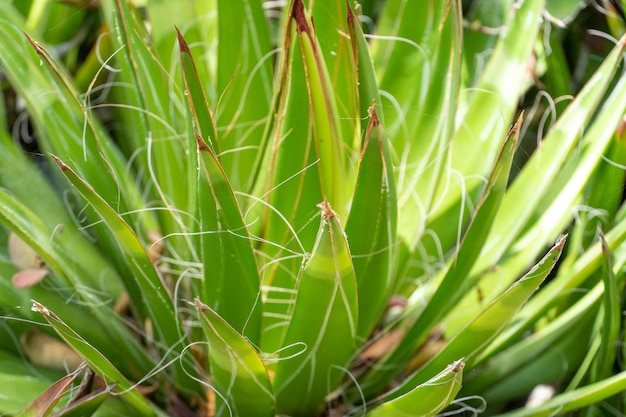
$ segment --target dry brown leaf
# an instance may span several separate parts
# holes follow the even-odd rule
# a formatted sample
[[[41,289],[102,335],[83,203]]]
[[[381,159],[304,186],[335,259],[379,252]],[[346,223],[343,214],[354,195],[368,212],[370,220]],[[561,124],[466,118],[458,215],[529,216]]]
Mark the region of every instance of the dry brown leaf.
[[[28,359],[34,364],[43,366],[54,369],[63,370],[69,369],[74,370],[78,368],[84,360],[73,350],[61,341],[53,337],[38,330],[34,329],[23,334],[20,339],[20,343]]]
[[[377,360],[400,343],[405,333],[404,329],[401,328],[384,334],[374,341],[360,353],[359,358],[363,360]]]

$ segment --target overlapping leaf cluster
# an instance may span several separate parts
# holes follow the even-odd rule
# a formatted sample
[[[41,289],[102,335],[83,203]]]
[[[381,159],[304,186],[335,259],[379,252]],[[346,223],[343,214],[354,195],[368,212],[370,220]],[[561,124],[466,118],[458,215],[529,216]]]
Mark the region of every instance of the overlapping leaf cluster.
[[[0,415],[272,416],[359,415],[373,416],[434,415],[442,411],[543,416],[583,408],[590,414],[609,406],[623,412],[626,375],[621,369],[623,328],[621,315],[626,229],[622,195],[626,158],[623,128],[626,105],[626,79],[620,67],[626,41],[617,41],[587,76],[569,72],[563,48],[564,26],[582,9],[581,1],[475,0],[463,9],[462,1],[395,1],[293,0],[283,4],[250,0],[53,2],[45,1],[0,2],[0,68],[6,80],[0,143]],[[520,99],[539,85],[555,96],[572,94],[577,82],[581,87],[572,99],[551,102],[541,117],[542,102],[520,113]],[[550,384],[553,397],[541,405],[511,409],[542,384]],[[625,27],[618,9],[607,8],[607,22],[616,35]],[[532,152],[523,138],[539,120],[537,149]],[[35,132],[38,150],[31,154],[17,143]]]

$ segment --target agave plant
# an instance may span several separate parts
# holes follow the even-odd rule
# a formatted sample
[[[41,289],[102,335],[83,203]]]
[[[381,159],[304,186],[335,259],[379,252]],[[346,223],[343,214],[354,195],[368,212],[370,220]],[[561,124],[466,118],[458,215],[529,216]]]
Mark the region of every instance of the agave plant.
[[[0,414],[25,416],[118,415],[149,416],[426,416],[461,413],[518,416],[552,415],[584,408],[587,414],[625,411],[626,374],[622,369],[622,291],[624,284],[626,221],[622,195],[626,158],[623,116],[626,110],[626,77],[619,70],[626,41],[600,40],[600,63],[572,71],[565,57],[566,27],[585,4],[579,1],[510,0],[357,2],[340,0],[272,2],[252,1],[40,1],[0,2],[0,67],[6,80],[0,122]],[[617,36],[624,28],[623,15],[606,1],[606,27]],[[550,393],[542,402],[532,399],[543,388]],[[36,148],[18,144],[35,136]]]

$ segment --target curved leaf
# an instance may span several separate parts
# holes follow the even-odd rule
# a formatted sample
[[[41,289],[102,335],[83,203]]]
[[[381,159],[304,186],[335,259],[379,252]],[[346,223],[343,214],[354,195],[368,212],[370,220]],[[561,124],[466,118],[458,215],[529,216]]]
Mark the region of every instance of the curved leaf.
[[[275,415],[275,401],[269,376],[264,364],[253,346],[245,339],[226,321],[210,308],[196,299],[196,306],[199,311],[202,327],[207,338],[209,347],[209,357],[215,388],[219,395],[217,400],[215,417],[221,416],[244,417],[253,415],[271,417]]]
[[[390,401],[384,403],[367,414],[367,417],[408,417],[412,416],[429,417],[434,416],[447,407],[456,396],[461,387],[461,385],[464,363],[460,360],[450,365],[433,378],[401,396]]]
[[[307,264],[299,277],[296,300],[284,343],[283,356],[278,363],[274,383],[277,400],[277,412],[289,415],[314,415],[324,404],[324,399],[335,387],[345,372],[345,368],[354,352],[358,320],[356,282],[348,246],[343,231],[335,214],[328,203],[324,202],[320,206],[322,210],[322,222],[314,249]]]

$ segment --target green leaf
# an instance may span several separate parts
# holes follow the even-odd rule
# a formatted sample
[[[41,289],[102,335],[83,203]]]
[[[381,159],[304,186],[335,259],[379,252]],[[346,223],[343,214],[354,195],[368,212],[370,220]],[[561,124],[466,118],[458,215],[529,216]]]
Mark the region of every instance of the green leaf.
[[[622,59],[622,54],[626,43],[623,39],[607,57],[602,66],[587,83],[547,135],[542,143],[540,151],[534,153],[511,185],[509,190],[502,203],[502,209],[496,217],[490,241],[478,262],[475,270],[480,273],[495,263],[508,249],[513,241],[517,239],[546,193],[557,177],[562,175],[562,166],[575,147],[581,131],[595,113],[606,91],[611,85],[612,78]],[[542,245],[534,245],[538,248]]]
[[[62,410],[54,415],[54,417],[82,417],[94,415],[98,409],[102,406],[105,400],[109,399],[113,390],[114,386],[108,385],[84,396],[76,400],[74,400]]]
[[[377,81],[374,67],[370,53],[368,44],[362,29],[352,7],[348,7],[347,22],[355,61],[354,66],[357,70],[357,78],[360,116],[361,130],[362,134],[367,131],[367,127],[369,123],[369,110],[373,102],[381,103],[378,81]],[[389,145],[385,144],[385,156],[388,166],[391,166],[389,150]],[[377,111],[379,119],[384,126],[383,109],[381,105]]]
[[[200,240],[202,257],[204,264],[204,276],[202,301],[210,306],[234,328],[255,343],[259,343],[261,332],[260,280],[251,242],[236,198],[219,161],[208,145],[197,135],[200,171],[198,185],[198,216],[200,223]]]
[[[450,165],[452,169],[447,170],[435,197],[438,203],[429,218],[426,227],[436,233],[436,243],[431,243],[429,238],[424,240],[426,256],[421,255],[416,261],[430,263],[429,256],[438,258],[438,247],[445,253],[455,246],[465,224],[469,206],[466,201],[474,202],[480,192],[487,169],[492,166],[499,151],[501,140],[517,109],[519,98],[524,91],[527,71],[527,64],[531,58],[540,23],[545,0],[524,0],[517,3],[509,15],[506,30],[502,31],[499,39],[477,85],[455,113],[457,120],[464,120],[459,125],[452,140]],[[450,227],[450,218],[459,219],[460,227]]]
[[[202,138],[208,138],[207,143],[214,153],[219,154],[219,142],[213,116],[207,101],[202,82],[199,78],[194,60],[188,45],[180,31],[177,31],[183,75],[185,87],[185,92],[194,123],[194,129],[199,133]]]
[[[274,56],[270,42],[268,24],[263,12],[263,3],[257,0],[217,0],[218,20],[218,37],[217,94],[220,99],[215,112],[219,132],[221,153],[220,161],[235,189],[247,191],[251,189],[255,177],[257,154],[263,142],[266,119],[270,111],[273,94],[273,77],[272,73]]]
[[[45,261],[46,266],[59,278],[54,284],[50,282],[56,296],[45,295],[45,289],[50,279],[42,285],[38,285],[27,290],[45,297],[46,301],[59,305],[67,304],[67,299],[78,296],[80,301],[88,307],[79,310],[74,306],[64,306],[64,311],[76,313],[71,319],[72,324],[83,331],[83,335],[92,343],[112,357],[120,360],[120,366],[137,376],[143,373],[152,366],[150,359],[126,326],[114,315],[106,297],[113,295],[104,289],[105,298],[95,290],[101,289],[98,276],[83,272],[81,267],[76,265],[75,253],[72,248],[75,243],[71,240],[65,241],[61,233],[55,229],[50,230],[37,215],[5,190],[0,189],[0,221],[15,233]],[[73,296],[66,292],[67,285],[74,289]],[[5,283],[12,286],[10,294],[16,290],[7,277]],[[86,320],[83,316],[88,312],[91,320]],[[17,303],[20,297],[15,299],[10,305]]]
[[[303,59],[309,96],[309,100],[313,114],[312,123],[316,149],[319,160],[319,175],[324,199],[336,207],[340,218],[345,218],[348,196],[345,190],[346,181],[337,181],[337,178],[347,178],[347,172],[344,165],[342,149],[344,142],[338,118],[338,111],[333,88],[323,56],[320,50],[313,25],[310,18],[306,12],[302,0],[294,0],[290,12],[290,17],[295,23],[300,44],[300,49]]]
[[[380,124],[374,103],[370,110],[370,115],[359,165],[351,213],[346,226],[346,233],[350,242],[350,248],[357,282],[359,306],[359,320],[358,333],[360,337],[367,338],[378,321],[395,286],[395,247],[397,220],[397,207],[394,182],[390,167],[386,165],[384,143],[387,139]]]
[[[399,417],[418,416],[429,417],[434,416],[447,407],[456,396],[461,387],[464,362],[460,360],[448,366],[442,371],[426,382],[403,395],[390,401],[383,403],[367,414],[367,417]]]
[[[527,267],[529,260],[537,256],[542,245],[554,238],[570,223],[574,208],[584,196],[583,192],[598,165],[602,161],[603,155],[621,121],[623,113],[626,109],[626,76],[622,75],[597,113],[592,125],[586,128],[582,140],[578,145],[571,143],[575,150],[565,162],[557,167],[554,175],[545,186],[545,191],[529,219],[525,214],[527,223],[514,235],[515,243],[510,246],[507,256],[498,266],[497,271],[484,271],[493,264],[482,264],[476,267],[474,273],[486,272],[480,282],[490,282],[491,291],[500,291],[499,287],[505,282],[501,277],[514,277]],[[522,180],[518,177],[507,195],[517,195],[520,186],[532,190],[539,189],[536,182],[522,183],[516,187],[516,182]],[[549,296],[543,291],[538,296],[550,305],[555,293]],[[525,205],[529,200],[513,198],[519,207],[512,212],[520,215],[519,206]],[[511,229],[494,225],[494,230],[506,231]],[[620,236],[624,229],[619,225],[615,226],[620,232],[613,236]],[[542,180],[542,171],[533,173]],[[534,166],[532,158],[526,167]],[[613,233],[607,233],[607,242],[613,241],[608,236]],[[508,202],[507,209],[513,206],[512,202]],[[493,239],[489,246],[493,248],[495,243]],[[480,260],[490,257],[486,253]],[[600,254],[598,247],[594,254]],[[513,216],[517,221],[520,216]],[[565,217],[563,213],[570,213]],[[501,248],[494,248],[499,252]]]
[[[399,219],[398,235],[411,253],[415,250],[425,230],[426,223],[437,202],[436,198],[449,158],[450,139],[453,135],[455,127],[455,118],[449,116],[456,113],[461,75],[462,14],[460,0],[448,0],[433,2],[387,2],[379,23],[380,27],[376,34],[386,35],[372,40],[372,54],[380,83],[380,90],[385,92],[379,103],[385,110],[385,127],[394,149],[398,195]],[[405,253],[403,263],[409,261]],[[406,88],[410,85],[421,87]]]
[[[226,321],[213,310],[196,299],[196,306],[199,310],[202,327],[207,338],[209,347],[209,359],[213,378],[214,388],[218,395],[215,416],[265,416],[270,417],[275,415],[275,401],[269,376],[264,364],[253,346],[243,337]]]
[[[361,114],[358,91],[360,87],[358,80],[357,63],[355,59],[355,43],[347,34],[351,32],[349,17],[351,12],[349,2],[345,0],[332,0],[323,2],[312,1],[309,8],[319,48],[319,52],[322,56],[329,76],[328,80],[332,86],[333,99],[336,103],[337,127],[343,140],[344,153],[352,155],[359,149],[362,138],[361,121],[358,120]],[[374,97],[370,97],[369,102],[363,110],[365,112]]]
[[[551,308],[554,306],[555,300],[581,286],[585,280],[601,267],[603,258],[601,243],[598,241],[588,248],[582,256],[576,256],[575,262],[570,265],[564,264],[559,270],[557,276],[543,287],[517,315],[516,321],[509,326],[484,353],[487,356],[510,345],[534,323]],[[626,239],[626,219],[621,221],[607,234],[605,238],[610,250],[616,250]]]
[[[277,398],[277,411],[282,414],[297,416],[313,415],[323,407],[325,398],[336,386],[347,371],[346,367],[351,357],[355,352],[355,344],[358,321],[356,280],[346,239],[338,219],[328,203],[324,202],[320,206],[322,210],[322,222],[315,245],[309,260],[298,279],[297,296],[283,345],[282,356],[277,365],[274,385]]]
[[[40,145],[44,150],[60,155],[82,176],[87,179],[103,198],[120,212],[126,213],[144,206],[144,201],[126,167],[126,162],[103,129],[83,103],[67,75],[40,44],[25,35],[11,22],[0,18],[0,65],[21,97],[25,99],[37,131]],[[154,230],[154,224],[149,217],[141,215],[142,221],[146,221],[146,230]]]
[[[507,29],[502,34],[473,94],[469,99],[466,110],[462,108],[464,124],[460,126],[454,138],[453,147],[452,166],[459,170],[464,176],[473,175],[484,175],[485,167],[498,154],[499,140],[516,110],[519,96],[523,93],[522,86],[526,71],[526,63],[531,56],[535,42],[535,35],[538,31],[545,0],[524,0],[517,3],[510,16]],[[467,190],[475,188],[467,184]],[[458,193],[450,193],[455,197]]]
[[[117,64],[121,69],[119,76],[122,84],[127,83],[133,87],[113,90],[122,102],[120,118],[131,131],[127,133],[128,142],[122,146],[129,146],[128,153],[140,150],[134,157],[140,171],[147,173],[153,187],[153,191],[164,209],[157,212],[164,235],[172,235],[164,242],[173,246],[175,251],[183,256],[192,257],[194,250],[187,233],[193,219],[182,214],[191,212],[195,209],[190,204],[191,191],[187,180],[189,143],[178,135],[179,131],[185,131],[187,120],[184,116],[184,100],[177,84],[172,82],[170,76],[154,54],[151,46],[145,39],[150,39],[142,22],[137,20],[136,10],[128,2],[120,0],[102,0],[101,7],[105,18],[112,31],[111,37],[118,52],[115,56]],[[130,107],[140,109],[142,111],[129,111]]]
[[[600,283],[577,302],[557,317],[528,337],[495,355],[486,350],[475,362],[485,364],[466,376],[462,395],[478,393],[490,401],[505,402],[524,394],[538,384],[564,380],[567,376],[577,369],[587,352],[592,335],[589,330],[596,319],[603,290]]]
[[[149,258],[147,251],[141,243],[131,227],[86,183],[58,158],[54,157],[58,166],[69,181],[84,198],[89,202],[105,223],[113,235],[132,275],[126,277],[124,282],[134,306],[138,306],[141,313],[151,320],[156,339],[164,344],[163,354],[167,351],[169,355],[182,355],[184,359],[190,360],[189,354],[183,354],[185,337],[171,297],[167,290],[167,286]],[[176,361],[172,364],[173,382],[188,393],[198,393],[199,387],[187,375],[183,368],[184,361]]]
[[[599,271],[602,277],[604,288],[602,332],[601,337],[600,350],[595,360],[590,382],[597,382],[612,375],[617,352],[614,347],[620,343],[620,331],[622,322],[621,317],[620,294],[620,289],[624,286],[619,284],[615,275],[611,260],[612,255],[610,251],[607,242],[602,234],[600,238],[604,260],[602,267]]]
[[[536,407],[528,408],[524,407],[505,413],[496,415],[499,417],[546,417],[560,413],[566,413],[601,401],[619,393],[626,389],[626,372],[621,372],[599,382],[562,394],[556,396]]]
[[[286,26],[275,100],[274,116],[268,129],[268,141],[256,186],[249,204],[246,219],[252,234],[258,236],[260,243],[257,248],[263,279],[264,302],[262,351],[272,352],[281,348],[291,307],[293,303],[297,278],[307,248],[313,247],[318,229],[316,224],[310,220],[317,215],[316,204],[323,200],[323,196],[313,133],[312,110],[307,99],[308,91],[303,56],[299,49],[299,39],[296,35],[295,23],[292,18]]]
[[[423,311],[418,316],[416,320],[410,319],[406,334],[398,347],[380,361],[385,365],[370,371],[370,377],[364,380],[363,387],[366,393],[378,389],[391,379],[400,369],[399,364],[404,364],[425,340],[438,321],[443,318],[475,283],[476,279],[467,278],[482,249],[507,187],[508,176],[517,142],[522,119],[521,115],[517,122],[509,131],[501,148],[499,156],[483,189],[476,209],[457,252],[437,279],[438,285]]]
[[[107,384],[116,384],[120,392],[123,392],[122,397],[134,410],[139,416],[154,416],[155,414],[150,404],[132,385],[109,360],[87,342],[54,313],[38,302],[33,301],[33,309],[42,314],[47,321],[68,345],[72,347]]]
[[[519,309],[534,293],[553,269],[560,256],[565,244],[565,236],[562,236],[540,262],[535,265],[525,276],[521,278],[499,297],[488,306],[463,329],[451,339],[443,349],[435,354],[429,362],[403,381],[402,385],[393,391],[394,397],[398,393],[403,393],[427,379],[445,364],[450,362],[451,358],[465,357],[465,361],[469,366],[473,366],[476,358],[480,355],[493,339],[507,323],[514,319],[515,315]]]

